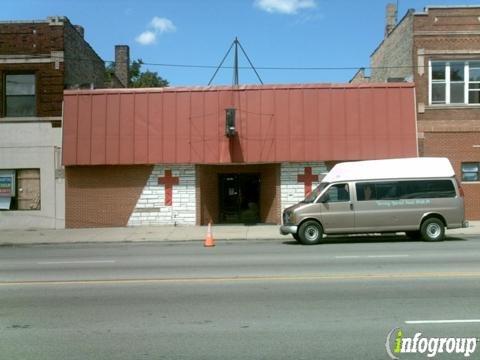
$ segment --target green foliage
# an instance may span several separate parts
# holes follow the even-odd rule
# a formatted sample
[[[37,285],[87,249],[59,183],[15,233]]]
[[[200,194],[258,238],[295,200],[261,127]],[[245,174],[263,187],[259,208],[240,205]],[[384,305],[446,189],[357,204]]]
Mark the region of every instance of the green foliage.
[[[144,64],[142,60],[138,59],[131,62],[129,72],[129,87],[135,88],[156,87],[165,87],[169,86],[169,82],[165,79],[158,75],[158,73],[147,70],[143,72],[141,70],[142,65]],[[110,82],[114,73],[115,65],[114,61],[107,66],[106,65],[105,77],[105,81]]]
[[[109,63],[105,68],[105,72],[104,77],[105,84],[107,84],[111,83],[114,72],[115,67],[115,63],[113,62]]]
[[[148,70],[141,72],[141,67],[143,63],[141,59],[136,60],[138,61],[133,61],[130,68],[130,72],[129,87],[139,88],[150,87],[165,87],[169,85],[168,81],[159,76],[157,72],[152,72]]]

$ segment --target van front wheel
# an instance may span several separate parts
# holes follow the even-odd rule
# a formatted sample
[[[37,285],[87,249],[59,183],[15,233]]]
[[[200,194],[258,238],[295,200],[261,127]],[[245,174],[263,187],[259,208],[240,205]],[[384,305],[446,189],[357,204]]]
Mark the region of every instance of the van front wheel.
[[[321,225],[317,222],[312,220],[310,220],[303,223],[300,227],[298,233],[300,242],[305,245],[312,245],[317,244],[321,242],[323,237],[323,229]]]
[[[441,241],[444,239],[445,231],[445,227],[443,223],[440,219],[436,218],[429,218],[423,222],[421,228],[421,232],[422,238],[426,241]]]

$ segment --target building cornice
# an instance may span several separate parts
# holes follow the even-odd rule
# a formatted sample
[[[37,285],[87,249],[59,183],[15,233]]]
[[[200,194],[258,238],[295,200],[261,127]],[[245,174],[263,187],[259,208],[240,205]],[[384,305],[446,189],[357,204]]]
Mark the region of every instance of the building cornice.
[[[44,122],[61,121],[63,120],[62,116],[58,116],[44,117],[32,116],[34,117],[0,117],[0,127],[2,123],[3,124],[10,123],[8,124],[15,123],[39,123]]]
[[[440,10],[461,9],[476,9],[480,8],[480,6],[478,5],[432,5],[434,6],[429,6],[425,7],[423,12],[421,11],[415,12],[415,16],[428,16],[430,10],[434,10],[436,9]]]
[[[437,30],[435,31],[414,31],[414,36],[463,36],[480,35],[480,31],[475,30],[471,31],[443,31]]]
[[[59,64],[64,62],[64,51],[51,51],[51,53],[49,54],[29,55],[25,54],[21,55],[0,55],[0,64],[22,64],[55,63],[55,69],[59,70]]]
[[[465,49],[455,50],[436,50],[418,49],[417,53],[420,55],[476,55],[480,54],[480,50]]]

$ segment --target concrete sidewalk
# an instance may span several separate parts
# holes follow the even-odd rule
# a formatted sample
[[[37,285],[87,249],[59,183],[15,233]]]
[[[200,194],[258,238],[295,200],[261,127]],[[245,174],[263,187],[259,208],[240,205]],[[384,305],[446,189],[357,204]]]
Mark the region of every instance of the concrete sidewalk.
[[[74,229],[48,230],[6,230],[0,231],[0,245],[41,244],[49,244],[111,242],[135,242],[176,241],[204,241],[207,230],[207,226],[144,226],[142,227],[102,228]],[[212,227],[214,240],[255,240],[290,239],[279,234],[279,225],[255,225],[251,226],[239,225],[219,225]],[[445,231],[447,236],[473,235],[480,235],[480,221],[470,221],[470,228],[457,229]]]
[[[68,229],[54,230],[45,229],[43,230],[6,230],[0,231],[0,245],[21,244],[79,243],[98,242],[134,242],[177,241],[204,241],[207,231],[207,226],[142,226],[140,227],[102,228]],[[280,239],[284,237],[279,234],[279,225],[256,225],[252,226],[238,225],[220,225],[212,227],[212,233],[215,240],[247,240],[270,239]]]

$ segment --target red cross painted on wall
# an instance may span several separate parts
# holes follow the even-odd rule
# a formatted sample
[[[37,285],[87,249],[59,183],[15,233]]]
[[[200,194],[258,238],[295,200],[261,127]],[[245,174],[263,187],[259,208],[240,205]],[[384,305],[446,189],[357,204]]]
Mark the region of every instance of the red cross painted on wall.
[[[319,180],[318,175],[313,175],[312,172],[312,168],[310,167],[305,167],[304,170],[304,174],[300,175],[297,175],[297,180],[298,182],[302,182],[304,183],[304,187],[305,195],[306,197],[312,190],[312,183],[313,181],[317,181]]]
[[[170,170],[165,170],[164,175],[164,177],[159,177],[158,180],[158,184],[160,185],[164,185],[165,187],[165,204],[166,206],[170,206],[172,205],[173,193],[173,185],[178,185],[179,183],[179,177],[172,177],[172,171]]]

